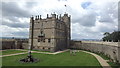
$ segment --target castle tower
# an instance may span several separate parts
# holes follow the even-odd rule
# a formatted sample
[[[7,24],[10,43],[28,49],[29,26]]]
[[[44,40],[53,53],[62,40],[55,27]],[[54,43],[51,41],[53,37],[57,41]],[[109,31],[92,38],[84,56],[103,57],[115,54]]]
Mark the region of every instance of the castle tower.
[[[67,34],[66,38],[67,44],[67,48],[69,48],[71,35],[69,34],[71,34],[70,31],[71,33],[70,28],[70,16],[67,16],[69,15],[65,13],[63,17],[63,21],[65,22],[66,28],[66,36]]]
[[[39,15],[35,16],[35,21],[33,16],[32,18],[31,16],[30,21],[30,25],[29,40],[29,45],[31,41],[31,34],[32,36],[31,27],[32,29],[31,25],[32,23],[34,24],[33,28],[34,26],[33,31],[33,44],[32,48],[38,50],[51,51],[55,51],[67,49],[69,47],[70,35],[70,16],[69,18],[68,14],[64,14],[64,16],[61,16],[61,14],[59,19],[57,14],[56,16],[55,12],[53,15],[52,13],[50,17],[47,13],[47,17],[44,19],[41,18],[41,14],[39,17]]]

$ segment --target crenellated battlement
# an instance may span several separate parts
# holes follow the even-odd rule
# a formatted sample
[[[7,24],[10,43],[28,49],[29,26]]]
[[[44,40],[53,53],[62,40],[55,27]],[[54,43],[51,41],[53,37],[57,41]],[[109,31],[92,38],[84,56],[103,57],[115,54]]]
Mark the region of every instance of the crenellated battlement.
[[[45,20],[49,19],[62,21],[66,18],[64,17],[68,18],[69,21],[71,16],[69,15],[68,17],[68,14],[64,14],[62,17],[60,13],[60,15],[58,15],[54,13],[54,14],[49,15],[48,13],[46,17],[47,18],[42,18],[42,16],[40,15],[32,16],[31,19],[34,20]]]

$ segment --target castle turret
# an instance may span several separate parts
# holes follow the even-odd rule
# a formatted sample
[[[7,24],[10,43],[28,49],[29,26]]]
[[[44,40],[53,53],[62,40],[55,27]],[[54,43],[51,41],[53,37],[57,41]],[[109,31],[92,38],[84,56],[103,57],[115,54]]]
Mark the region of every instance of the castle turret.
[[[70,17],[68,17],[68,14],[64,14],[64,16],[62,18],[68,28],[70,28]]]
[[[70,43],[70,36],[71,38],[70,31],[70,16],[69,18],[68,14],[65,13],[63,17],[62,17],[64,24],[65,22],[66,28],[66,32],[67,38],[66,36],[67,47],[69,47]]]

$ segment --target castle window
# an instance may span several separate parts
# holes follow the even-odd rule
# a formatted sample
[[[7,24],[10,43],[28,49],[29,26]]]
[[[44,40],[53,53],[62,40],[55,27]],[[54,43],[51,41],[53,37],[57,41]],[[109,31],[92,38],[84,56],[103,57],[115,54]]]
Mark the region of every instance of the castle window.
[[[45,42],[45,39],[43,39],[43,42]]]
[[[40,42],[40,39],[38,39],[38,42]]]
[[[43,34],[43,31],[41,31],[41,34]]]
[[[50,41],[52,40],[48,39],[48,43],[52,42]]]
[[[49,48],[48,48],[49,50],[51,49]]]

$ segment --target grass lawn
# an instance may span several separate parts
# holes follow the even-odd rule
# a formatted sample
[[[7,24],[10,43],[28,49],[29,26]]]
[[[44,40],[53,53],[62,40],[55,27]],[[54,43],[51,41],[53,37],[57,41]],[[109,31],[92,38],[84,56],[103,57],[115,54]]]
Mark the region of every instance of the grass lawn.
[[[14,50],[5,50],[7,51],[2,51],[2,55],[5,55],[18,53],[26,52],[26,51]]]
[[[41,61],[34,63],[22,63],[18,61],[22,58],[25,58],[27,55],[28,54],[20,55],[5,57],[3,57],[3,66],[101,66],[97,59],[93,56],[89,54],[82,52],[78,52],[77,51],[76,56],[71,56],[69,52],[66,52],[62,53],[54,55],[43,54],[35,53],[32,54],[34,58],[37,58]]]

